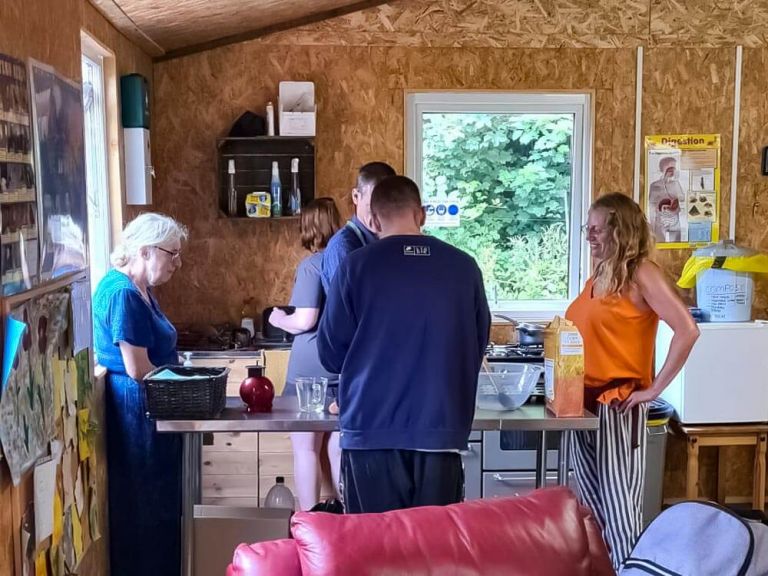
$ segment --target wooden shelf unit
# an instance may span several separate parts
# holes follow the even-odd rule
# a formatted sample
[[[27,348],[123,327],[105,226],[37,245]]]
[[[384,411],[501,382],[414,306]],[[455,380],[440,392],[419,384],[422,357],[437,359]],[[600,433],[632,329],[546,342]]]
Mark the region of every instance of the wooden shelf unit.
[[[291,159],[299,158],[299,184],[303,207],[315,197],[315,146],[313,137],[262,136],[247,138],[225,138],[218,141],[218,173],[219,206],[221,213],[234,219],[247,218],[245,210],[245,199],[248,193],[263,191],[269,192],[270,188],[273,161],[277,161],[281,180],[283,209],[284,213],[291,188]],[[228,160],[235,160],[235,187],[237,194],[237,217],[230,216],[228,210]],[[277,218],[248,218],[252,220],[263,221],[291,219],[296,216],[284,216]]]

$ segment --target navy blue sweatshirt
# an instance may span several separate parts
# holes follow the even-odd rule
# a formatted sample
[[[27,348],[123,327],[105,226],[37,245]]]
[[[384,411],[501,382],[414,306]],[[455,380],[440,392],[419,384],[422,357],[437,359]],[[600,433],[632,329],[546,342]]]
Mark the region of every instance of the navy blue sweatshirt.
[[[341,447],[345,449],[390,449],[433,450],[465,449],[474,413],[477,378],[489,336],[490,316],[480,270],[472,257],[444,242],[428,236],[390,236],[351,253],[341,264],[333,280],[319,328],[317,341],[320,361],[328,371],[340,374],[339,392]]]

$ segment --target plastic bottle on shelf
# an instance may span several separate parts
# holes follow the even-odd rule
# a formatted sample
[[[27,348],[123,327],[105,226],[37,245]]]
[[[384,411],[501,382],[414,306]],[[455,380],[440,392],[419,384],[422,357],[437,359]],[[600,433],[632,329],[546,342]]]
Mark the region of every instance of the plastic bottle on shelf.
[[[272,172],[270,188],[271,202],[271,217],[278,217],[282,216],[282,202],[281,183],[279,174],[278,161],[272,161]]]
[[[266,105],[267,127],[267,136],[275,136],[274,108],[273,104],[270,100]]]
[[[264,506],[267,508],[281,508],[293,510],[295,509],[295,501],[294,496],[290,489],[285,484],[284,476],[278,476],[276,479],[276,483],[271,487],[266,496]]]
[[[291,170],[292,184],[289,199],[289,209],[291,215],[299,215],[301,211],[301,194],[299,186],[299,159],[294,157],[291,161]]]
[[[228,207],[229,215],[233,217],[237,215],[237,192],[235,186],[235,159],[228,159]]]

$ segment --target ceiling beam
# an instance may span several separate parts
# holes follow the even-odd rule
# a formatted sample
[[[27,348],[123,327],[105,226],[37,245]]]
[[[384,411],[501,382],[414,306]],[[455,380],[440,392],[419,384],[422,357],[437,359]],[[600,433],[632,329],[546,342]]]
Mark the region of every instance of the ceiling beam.
[[[120,32],[140,48],[151,57],[155,58],[165,54],[165,50],[142,31],[122,9],[119,5],[116,0],[89,0],[92,5]]]
[[[323,11],[313,14],[273,24],[243,33],[232,35],[218,39],[180,48],[163,53],[154,57],[154,61],[165,61],[205,51],[232,44],[248,41],[274,33],[312,24],[325,20],[341,16],[391,2],[391,0],[361,0],[345,6]],[[106,0],[90,0],[93,1],[108,1]]]

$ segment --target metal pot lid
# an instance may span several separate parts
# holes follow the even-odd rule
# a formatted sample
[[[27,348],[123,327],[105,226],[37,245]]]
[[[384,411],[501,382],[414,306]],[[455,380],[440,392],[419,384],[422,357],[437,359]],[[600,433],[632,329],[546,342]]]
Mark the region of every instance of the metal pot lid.
[[[518,325],[518,329],[525,331],[541,331],[547,328],[547,324],[543,323],[533,323],[525,322]]]

